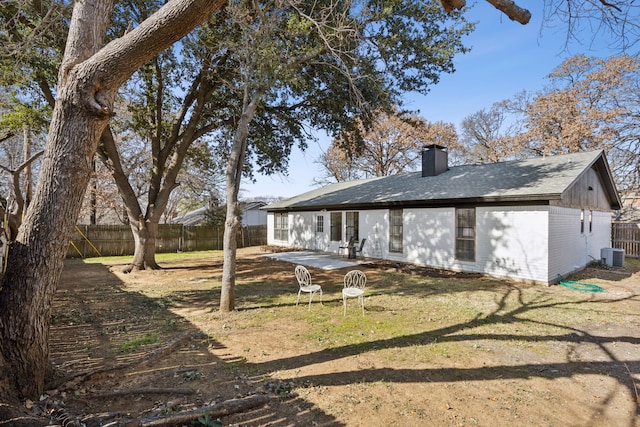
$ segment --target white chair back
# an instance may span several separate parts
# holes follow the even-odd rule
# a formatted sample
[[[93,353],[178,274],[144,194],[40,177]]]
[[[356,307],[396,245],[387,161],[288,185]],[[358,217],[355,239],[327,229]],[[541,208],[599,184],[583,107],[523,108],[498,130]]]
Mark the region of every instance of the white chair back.
[[[297,265],[295,269],[295,275],[300,287],[309,286],[312,284],[310,272],[303,266],[301,265]]]
[[[362,290],[364,290],[366,284],[366,280],[367,280],[366,276],[362,271],[358,270],[352,270],[347,273],[344,278],[344,288],[356,288]]]

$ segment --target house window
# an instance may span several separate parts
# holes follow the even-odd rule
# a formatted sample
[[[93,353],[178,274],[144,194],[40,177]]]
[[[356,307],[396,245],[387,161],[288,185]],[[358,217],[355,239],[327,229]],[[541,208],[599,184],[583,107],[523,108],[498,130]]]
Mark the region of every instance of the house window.
[[[590,210],[589,213],[589,232],[592,233],[593,229],[593,211]]]
[[[585,223],[584,212],[585,214],[584,210],[581,210],[580,215],[580,233],[583,234],[585,230],[585,226],[584,221]]]
[[[331,241],[342,241],[342,212],[331,212],[331,223],[330,228],[331,228],[330,232],[331,236],[330,237]]]
[[[316,232],[319,233],[323,233],[324,231],[324,218],[322,215],[318,215],[316,221]]]
[[[351,237],[354,237],[355,241],[359,239],[359,212],[346,212],[346,240],[350,241]]]
[[[274,239],[277,240],[288,241],[288,213],[274,213]]]
[[[399,253],[403,252],[403,209],[391,209],[389,212],[389,252]]]
[[[456,230],[455,251],[456,259],[463,261],[475,261],[475,229],[476,227],[475,208],[456,208]]]

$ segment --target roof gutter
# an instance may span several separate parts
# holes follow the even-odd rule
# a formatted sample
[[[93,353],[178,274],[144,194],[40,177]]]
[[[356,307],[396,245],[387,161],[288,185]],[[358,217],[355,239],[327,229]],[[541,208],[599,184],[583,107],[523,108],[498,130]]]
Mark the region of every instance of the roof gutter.
[[[338,204],[291,206],[287,206],[272,208],[268,206],[263,208],[269,212],[298,212],[328,210],[366,210],[396,208],[427,208],[448,207],[475,206],[479,207],[493,205],[500,203],[507,206],[518,206],[549,205],[551,200],[561,200],[561,194],[545,195],[516,196],[512,197],[497,196],[493,197],[457,198],[430,200],[396,201],[392,201],[365,203],[352,203]]]

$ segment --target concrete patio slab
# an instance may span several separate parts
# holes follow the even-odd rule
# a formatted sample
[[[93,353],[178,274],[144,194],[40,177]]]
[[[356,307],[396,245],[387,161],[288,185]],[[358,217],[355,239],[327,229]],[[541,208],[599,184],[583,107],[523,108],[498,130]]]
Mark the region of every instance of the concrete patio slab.
[[[263,256],[295,264],[300,264],[305,266],[329,270],[351,267],[355,267],[357,264],[337,258],[335,254],[331,254],[322,252],[304,251],[295,251],[291,252],[287,252],[268,254]]]

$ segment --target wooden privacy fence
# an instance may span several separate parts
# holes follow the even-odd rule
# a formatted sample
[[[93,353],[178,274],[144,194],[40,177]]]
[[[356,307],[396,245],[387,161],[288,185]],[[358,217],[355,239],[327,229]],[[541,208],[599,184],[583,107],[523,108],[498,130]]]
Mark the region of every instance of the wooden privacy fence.
[[[67,257],[83,257],[134,255],[134,240],[130,227],[125,225],[78,225],[67,253]],[[160,224],[156,244],[156,251],[160,253],[207,250],[222,250],[224,227],[196,226],[185,226],[178,224]],[[237,233],[237,244],[239,248],[267,244],[267,230],[266,225],[243,227]]]
[[[622,249],[625,251],[625,256],[636,257],[640,257],[640,223],[632,223],[612,222],[612,247]]]

